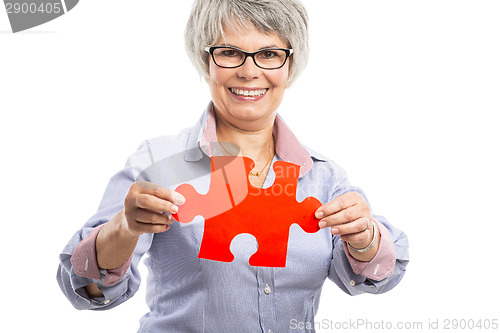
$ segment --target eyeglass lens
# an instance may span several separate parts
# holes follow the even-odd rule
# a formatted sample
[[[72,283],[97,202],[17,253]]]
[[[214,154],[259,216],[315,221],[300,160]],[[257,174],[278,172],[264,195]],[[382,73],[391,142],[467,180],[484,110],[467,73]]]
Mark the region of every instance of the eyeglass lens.
[[[215,63],[219,66],[226,67],[237,67],[243,64],[245,60],[245,54],[238,50],[231,48],[218,48],[214,50],[213,55]],[[257,65],[263,68],[269,68],[267,69],[277,68],[282,66],[286,60],[287,56],[285,51],[277,49],[266,49],[268,50],[263,50],[257,53],[254,58]]]

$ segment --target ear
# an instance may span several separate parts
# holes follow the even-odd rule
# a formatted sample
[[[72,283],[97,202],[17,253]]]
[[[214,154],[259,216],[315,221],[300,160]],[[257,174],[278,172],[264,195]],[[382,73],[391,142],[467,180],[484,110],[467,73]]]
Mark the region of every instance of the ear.
[[[211,57],[210,56],[207,60],[206,65],[206,71],[204,73],[204,78],[206,82],[206,83],[210,83],[210,81],[211,67],[212,69],[215,65],[211,59]]]
[[[288,65],[288,76],[287,81],[286,88],[289,88],[291,86],[290,81],[290,76],[292,72],[292,67],[293,65],[291,61],[291,56],[289,60],[290,61]]]

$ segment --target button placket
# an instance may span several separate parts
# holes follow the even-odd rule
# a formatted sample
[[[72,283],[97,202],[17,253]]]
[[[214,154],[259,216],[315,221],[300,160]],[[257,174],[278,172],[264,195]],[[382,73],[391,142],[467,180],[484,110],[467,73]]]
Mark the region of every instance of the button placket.
[[[276,324],[275,320],[276,316],[276,310],[274,307],[274,295],[272,287],[274,286],[274,269],[271,267],[259,267],[257,275],[258,283],[259,305],[259,311],[260,321],[263,332],[273,332]]]
[[[264,293],[267,295],[269,295],[271,293],[271,289],[267,283],[264,289]]]

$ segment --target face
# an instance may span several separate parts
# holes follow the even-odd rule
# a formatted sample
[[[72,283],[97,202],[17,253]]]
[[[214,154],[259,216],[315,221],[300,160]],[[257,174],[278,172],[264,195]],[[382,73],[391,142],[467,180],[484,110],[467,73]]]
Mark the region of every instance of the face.
[[[243,130],[257,130],[272,124],[278,107],[282,100],[287,82],[289,70],[289,58],[281,69],[270,70],[262,69],[256,66],[252,58],[248,57],[243,65],[237,68],[219,68],[209,56],[209,78],[208,82],[217,116],[232,125]],[[250,25],[246,30],[225,33],[225,38],[218,41],[215,46],[225,45],[233,46],[248,52],[254,52],[269,47],[287,48],[286,44],[275,34],[265,34],[258,31],[254,26]]]

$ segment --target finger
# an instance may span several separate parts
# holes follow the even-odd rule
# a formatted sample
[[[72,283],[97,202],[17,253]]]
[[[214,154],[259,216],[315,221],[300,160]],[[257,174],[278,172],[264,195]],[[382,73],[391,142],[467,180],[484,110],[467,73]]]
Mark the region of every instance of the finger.
[[[133,232],[140,234],[149,233],[160,233],[166,231],[170,229],[170,224],[153,224],[147,223],[135,222],[131,228]]]
[[[343,241],[347,241],[350,244],[357,248],[362,248],[367,246],[371,241],[373,237],[373,232],[369,229],[367,230],[359,233],[344,235],[340,236],[340,237]]]
[[[181,205],[185,202],[185,198],[181,194],[164,187],[158,185],[153,183],[141,181],[134,183],[137,189],[138,193],[147,194],[169,201],[177,205]]]
[[[363,210],[358,206],[352,206],[334,214],[326,217],[320,220],[319,225],[320,228],[332,227],[348,223],[356,220],[366,215]]]
[[[334,226],[331,230],[332,234],[337,235],[346,235],[364,232],[364,231],[368,230],[371,226],[371,224],[367,218],[362,217],[354,221],[347,223],[339,225]]]
[[[316,214],[316,218],[322,218],[334,214],[354,205],[357,203],[357,196],[360,194],[356,192],[349,192],[338,197],[317,209]]]
[[[157,197],[149,194],[140,193],[142,194],[137,195],[136,200],[136,206],[143,209],[153,212],[162,214],[163,213],[175,214],[178,210],[178,207],[171,202]]]
[[[141,223],[148,224],[158,224],[162,225],[169,224],[173,223],[173,218],[169,215],[162,214],[156,213],[141,209],[138,209],[134,215],[134,220]]]

